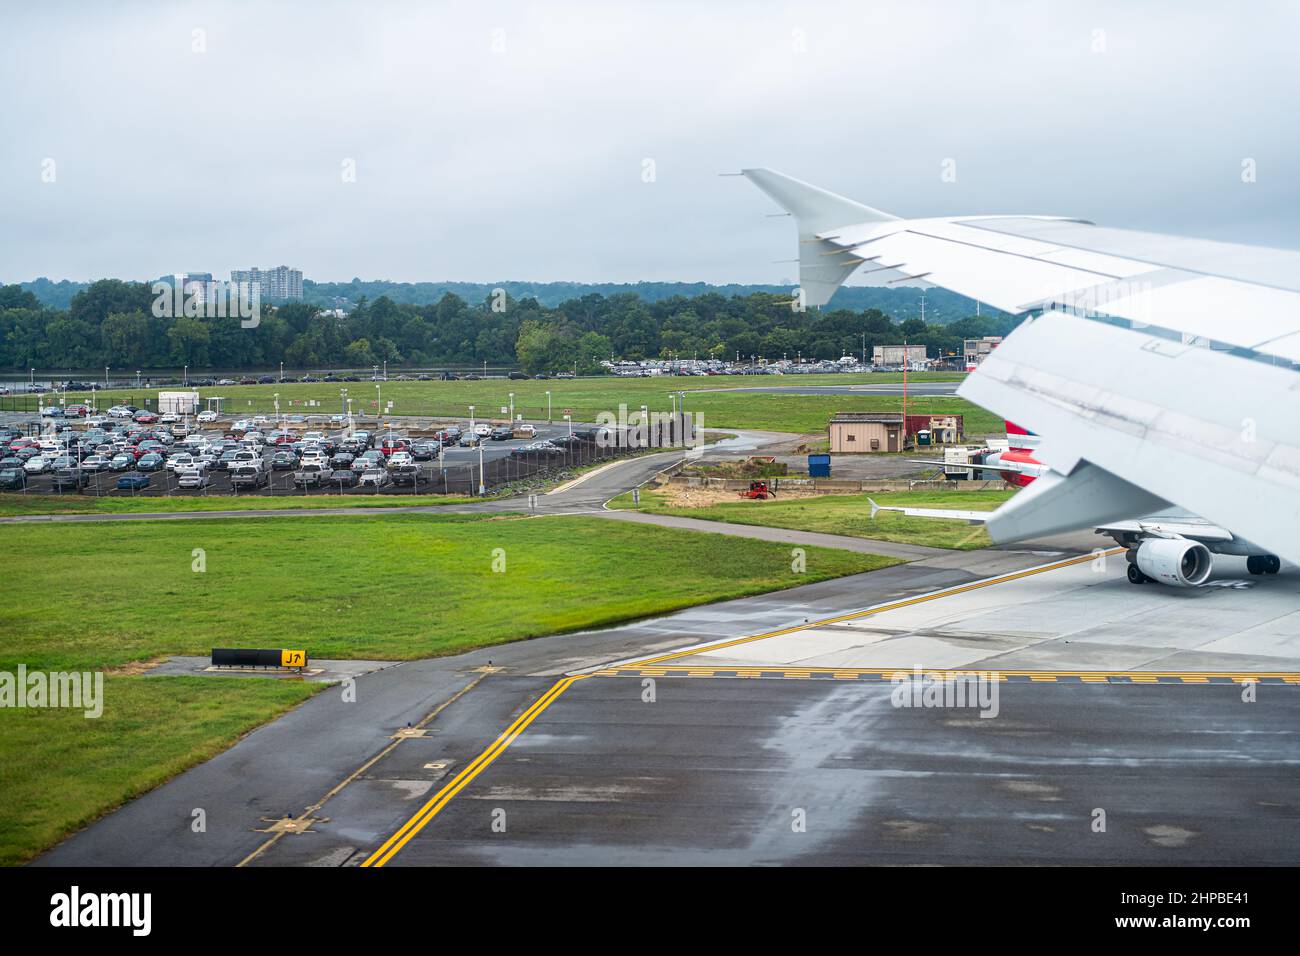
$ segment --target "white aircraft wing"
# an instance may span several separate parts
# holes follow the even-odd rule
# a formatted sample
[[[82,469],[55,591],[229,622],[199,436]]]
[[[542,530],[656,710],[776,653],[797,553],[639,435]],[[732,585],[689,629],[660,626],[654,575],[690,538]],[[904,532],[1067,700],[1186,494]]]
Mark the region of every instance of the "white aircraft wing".
[[[988,528],[994,540],[1004,541],[1099,525],[1177,504],[1293,562],[1300,561],[1300,371],[1300,253],[1099,227],[1078,219],[1013,216],[900,219],[860,205],[767,170],[749,170],[744,173],[799,221],[802,298],[809,305],[825,304],[843,279],[860,267],[944,287],[1011,312],[1032,315],[965,380],[958,394],[1043,436],[1035,455],[1052,469],[992,515]]]
[[[953,462],[938,460],[904,459],[905,462],[955,469],[1018,473],[1037,470],[1038,466],[1015,462],[999,462],[994,464]]]
[[[995,513],[994,511],[960,510],[917,508],[893,506],[880,506],[873,500],[868,498],[873,519],[879,511],[887,511],[899,513],[912,517],[919,517],[958,520],[973,524],[985,524]]]

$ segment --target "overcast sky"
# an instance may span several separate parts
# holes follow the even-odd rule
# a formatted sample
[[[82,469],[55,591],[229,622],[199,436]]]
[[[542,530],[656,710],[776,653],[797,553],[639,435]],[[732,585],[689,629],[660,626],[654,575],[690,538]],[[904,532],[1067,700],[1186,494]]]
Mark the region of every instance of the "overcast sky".
[[[746,181],[716,174],[766,165],[900,215],[1007,213],[1069,214],[1112,225],[1300,248],[1300,130],[1295,120],[1300,6],[1294,3],[802,3],[328,3],[4,2],[0,22],[0,279],[126,277],[290,264],[316,279],[777,282],[793,276],[794,226]],[[1241,182],[1245,159],[1254,160],[1257,182]],[[953,160],[957,181],[943,182],[944,160]]]

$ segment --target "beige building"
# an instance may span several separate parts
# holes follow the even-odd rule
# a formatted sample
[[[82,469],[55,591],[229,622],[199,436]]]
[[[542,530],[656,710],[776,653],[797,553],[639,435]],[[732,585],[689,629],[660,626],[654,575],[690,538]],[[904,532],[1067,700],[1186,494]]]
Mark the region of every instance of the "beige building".
[[[850,412],[834,414],[829,423],[829,436],[831,454],[856,453],[893,452],[902,450],[903,430],[903,416],[899,413]]]

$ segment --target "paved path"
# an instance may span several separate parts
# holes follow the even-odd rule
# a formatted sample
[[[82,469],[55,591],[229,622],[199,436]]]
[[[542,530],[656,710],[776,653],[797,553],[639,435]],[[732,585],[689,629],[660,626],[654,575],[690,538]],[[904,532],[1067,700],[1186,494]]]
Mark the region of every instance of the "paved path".
[[[913,560],[949,554],[950,550],[880,540],[755,525],[748,525],[624,510],[607,510],[599,513],[603,517],[610,519],[776,542],[800,545],[825,547]]]

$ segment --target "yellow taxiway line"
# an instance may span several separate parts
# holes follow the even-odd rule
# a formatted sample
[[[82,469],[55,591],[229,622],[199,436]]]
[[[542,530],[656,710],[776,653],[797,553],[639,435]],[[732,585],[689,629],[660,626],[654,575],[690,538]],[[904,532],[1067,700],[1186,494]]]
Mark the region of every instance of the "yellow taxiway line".
[[[585,675],[564,677],[526,710],[486,749],[425,804],[377,850],[362,863],[362,867],[382,867],[444,808],[448,802],[489,765],[545,710],[576,681],[583,679]]]

